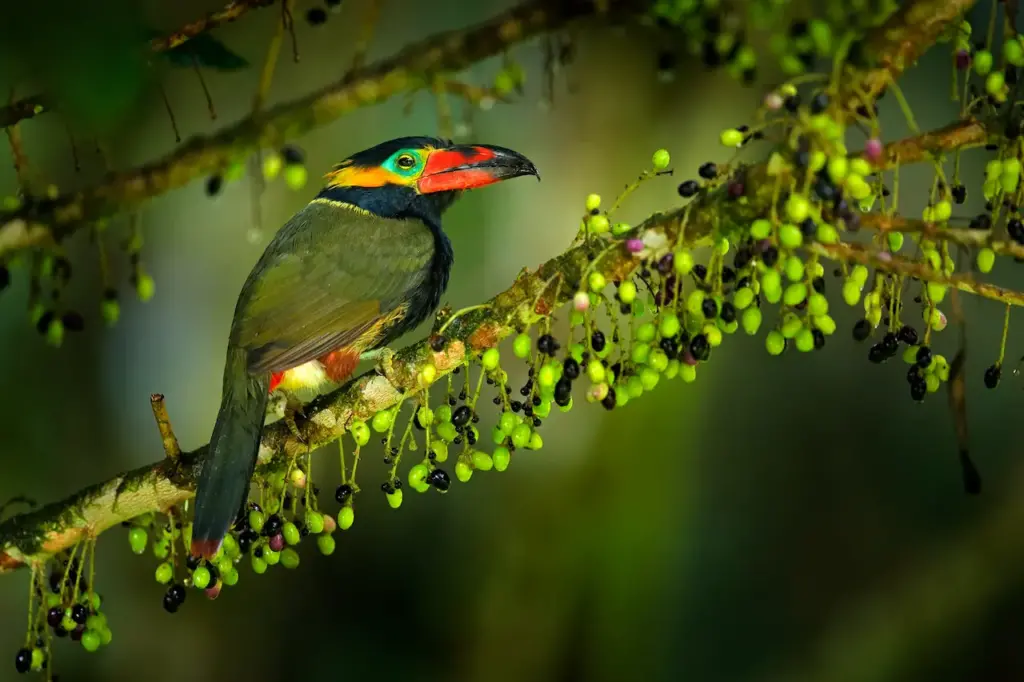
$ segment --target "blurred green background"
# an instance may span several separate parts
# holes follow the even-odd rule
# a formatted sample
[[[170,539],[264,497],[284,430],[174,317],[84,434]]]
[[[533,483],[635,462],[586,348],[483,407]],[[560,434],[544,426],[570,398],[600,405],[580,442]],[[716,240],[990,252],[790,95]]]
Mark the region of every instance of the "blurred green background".
[[[114,634],[114,646],[92,656],[62,641],[56,652],[61,680],[372,680],[376,682],[754,680],[849,682],[1016,680],[1024,677],[1024,499],[1015,424],[1021,409],[1021,382],[1009,372],[1022,351],[1013,317],[1004,383],[994,392],[982,388],[981,373],[997,357],[1002,309],[973,299],[965,303],[970,326],[969,413],[974,455],[986,483],[978,499],[963,496],[945,396],[912,404],[899,362],[875,367],[848,334],[857,310],[842,309],[839,332],[818,354],[768,357],[761,338],[732,338],[690,386],[674,380],[618,412],[583,406],[545,425],[545,449],[517,456],[508,472],[479,474],[447,495],[412,496],[395,512],[367,485],[383,473],[377,457],[369,458],[357,522],[328,559],[304,547],[302,567],[255,576],[245,567],[239,584],[211,603],[193,593],[178,615],[164,613],[151,555],[132,556],[123,528],[112,529],[99,542],[97,581]],[[114,271],[125,292],[121,322],[111,330],[101,325],[95,251],[84,238],[75,240],[72,297],[87,314],[87,329],[55,351],[26,323],[24,279],[0,297],[0,499],[23,493],[45,502],[162,455],[147,395],[162,392],[183,448],[205,444],[216,413],[225,340],[237,291],[273,230],[316,193],[319,175],[345,156],[391,137],[438,132],[431,97],[420,93],[407,114],[402,100],[358,112],[296,141],[306,152],[312,182],[299,192],[274,182],[262,196],[263,237],[251,244],[252,195],[248,180],[230,184],[212,200],[199,181],[150,203],[142,213],[145,261],[156,279],[157,295],[146,305],[128,297],[126,262],[115,258]],[[678,204],[675,186],[705,161],[728,158],[716,142],[719,128],[743,124],[761,94],[685,59],[671,83],[658,79],[654,65],[668,38],[634,28],[579,33],[576,61],[560,75],[553,109],[540,108],[542,54],[535,43],[514,53],[528,72],[524,101],[473,114],[472,139],[518,149],[536,162],[544,181],[507,183],[466,197],[445,218],[457,255],[447,300],[458,308],[504,289],[522,266],[534,266],[565,248],[575,234],[586,193],[614,196],[662,146],[671,151],[677,176],[646,184],[624,208],[630,221]],[[0,33],[0,93],[57,92],[75,116],[82,173],[75,175],[62,117],[49,114],[20,127],[35,176],[69,188],[99,176],[104,166],[88,138],[101,134],[113,168],[127,168],[167,153],[175,144],[152,74],[132,58],[132,40],[147,28],[170,29],[219,6],[218,0],[25,3],[8,9]],[[216,32],[254,67],[235,74],[204,72],[220,118],[212,123],[195,73],[159,67],[184,137],[213,130],[246,116],[278,10],[270,8]],[[352,0],[320,28],[305,24],[305,0],[295,10],[301,62],[294,64],[286,42],[268,103],[285,101],[340,78],[349,64],[364,2]],[[511,2],[387,0],[370,58],[388,55],[411,39],[484,19]],[[948,84],[948,56],[932,53],[903,83],[922,129],[942,125],[956,115]],[[0,651],[13,654],[22,641],[27,573],[0,577]],[[910,215],[924,206],[930,174],[913,170],[902,177],[901,194]],[[882,106],[887,140],[908,134],[890,97]],[[486,84],[501,66],[499,58],[475,67],[465,78]],[[980,178],[984,155],[966,156],[964,178]],[[322,481],[324,509],[332,511],[335,474]],[[15,189],[14,171],[3,163],[0,188]],[[952,358],[956,335],[950,331],[939,347]],[[0,681],[17,677],[3,652]],[[1020,275],[1000,279],[1021,288]]]

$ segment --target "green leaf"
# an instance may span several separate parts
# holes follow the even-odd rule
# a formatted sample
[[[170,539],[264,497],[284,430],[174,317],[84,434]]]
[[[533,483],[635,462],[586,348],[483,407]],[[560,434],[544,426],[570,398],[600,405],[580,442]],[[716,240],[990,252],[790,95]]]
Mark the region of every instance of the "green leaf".
[[[223,71],[234,71],[247,68],[250,64],[245,58],[232,51],[223,43],[208,33],[201,33],[181,45],[170,50],[159,54],[159,57],[177,68],[190,68],[194,65],[193,58],[200,66]],[[160,37],[162,33],[150,30],[150,37]]]

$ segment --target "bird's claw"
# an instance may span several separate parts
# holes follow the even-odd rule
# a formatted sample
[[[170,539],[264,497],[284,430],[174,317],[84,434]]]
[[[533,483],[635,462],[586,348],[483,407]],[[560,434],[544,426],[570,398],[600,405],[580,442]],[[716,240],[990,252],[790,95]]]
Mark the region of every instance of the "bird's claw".
[[[383,347],[362,355],[363,359],[371,359],[375,360],[375,370],[386,378],[393,386],[398,387],[400,385],[394,365],[394,361],[396,354],[391,348]]]
[[[301,443],[305,443],[305,440],[297,426],[295,419],[296,415],[304,419],[305,417],[302,404],[295,401],[289,400],[286,404],[284,410],[284,418],[286,425],[293,436]]]

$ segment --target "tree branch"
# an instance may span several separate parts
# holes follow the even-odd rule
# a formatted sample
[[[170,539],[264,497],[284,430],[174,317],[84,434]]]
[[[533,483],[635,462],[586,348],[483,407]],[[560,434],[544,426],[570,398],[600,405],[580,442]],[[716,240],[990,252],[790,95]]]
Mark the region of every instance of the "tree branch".
[[[234,161],[241,161],[263,147],[282,144],[359,107],[378,103],[429,80],[428,74],[463,69],[538,34],[563,27],[573,21],[597,13],[593,0],[530,0],[490,20],[470,28],[443,33],[411,45],[394,56],[361,69],[326,88],[245,119],[210,136],[195,137],[164,158],[129,171],[112,174],[106,181],[48,202],[27,206],[17,211],[0,213],[0,261],[19,250],[62,240],[88,222],[120,212],[153,197],[185,185],[197,177],[214,174]],[[640,4],[635,0],[616,0],[610,4],[621,9]]]
[[[250,10],[265,7],[273,4],[278,0],[234,0],[222,9],[209,13],[204,17],[189,23],[168,35],[152,39],[149,43],[149,49],[154,53],[160,53],[174,49],[200,34],[217,27],[234,21]],[[23,98],[0,108],[0,127],[7,127],[53,110],[54,104],[50,96],[40,94]]]
[[[43,212],[57,228],[54,232],[36,216],[23,213],[11,216],[0,230],[0,256],[22,247],[69,234],[84,219],[98,217],[172,188],[269,143],[296,136],[355,107],[379,101],[440,70],[456,70],[533,35],[595,12],[595,4],[589,0],[564,1],[552,9],[546,1],[534,0],[474,28],[436,36],[357,73],[355,78],[272,110],[263,118],[246,120],[210,138],[198,138],[164,160],[112,178],[107,183],[60,200]],[[609,245],[595,260],[589,244],[576,245],[531,272],[524,271],[511,287],[465,315],[446,321],[446,346],[438,352],[426,340],[399,351],[389,378],[370,371],[307,406],[296,437],[283,421],[265,428],[259,454],[261,471],[280,470],[292,459],[340,438],[353,420],[364,420],[399,403],[404,395],[420,390],[419,369],[431,364],[439,378],[464,365],[470,357],[553,312],[576,295],[587,271],[600,272],[610,282],[630,275],[640,262],[621,241]],[[0,522],[0,574],[32,563],[140,514],[167,510],[192,496],[205,447],[125,473],[46,507]],[[724,188],[704,191],[686,207],[653,216],[629,233],[630,238],[659,232],[667,243],[691,248],[730,224],[748,226],[752,216],[764,215],[774,200],[774,180],[767,180],[764,163],[742,169],[747,185],[743,201],[735,201]],[[857,244],[808,244],[806,249],[823,256],[872,265],[879,271],[943,282],[962,290],[1016,305],[1024,304],[1024,296],[978,282],[960,273],[947,278],[912,261]],[[902,164],[985,138],[983,130],[970,122],[893,144]],[[903,62],[891,61],[885,66],[902,70]],[[900,55],[921,53],[901,46]],[[913,12],[900,11],[904,19],[916,16]],[[925,0],[908,6],[935,5]],[[952,0],[949,5],[970,5]]]
[[[841,100],[849,111],[855,111],[857,107],[865,103],[864,99],[873,99],[908,68],[914,64],[927,49],[931,47],[947,28],[973,6],[977,0],[908,0],[879,27],[867,35],[861,44],[861,53],[870,60],[870,68],[847,82],[840,90]]]
[[[364,420],[399,403],[404,394],[419,390],[418,367],[432,363],[439,378],[468,362],[467,356],[493,346],[524,324],[559,308],[574,295],[590,261],[590,249],[583,243],[546,262],[534,272],[521,274],[511,287],[488,301],[486,305],[450,322],[445,332],[446,349],[436,353],[425,339],[398,352],[393,366],[395,383],[371,370],[330,394],[313,401],[304,411],[309,418],[300,425],[298,439],[282,420],[265,428],[258,458],[263,470],[281,468],[288,460],[339,439],[354,420]],[[15,516],[0,524],[0,573],[10,571],[69,547],[86,537],[94,537],[116,524],[147,512],[164,511],[192,497],[200,463],[206,452],[206,447],[127,472],[35,511]],[[620,243],[601,257],[596,268],[610,280],[622,278],[634,269],[639,261]],[[683,228],[683,209],[653,216],[636,230],[657,230],[673,241]],[[691,216],[701,216],[700,211],[691,211]]]

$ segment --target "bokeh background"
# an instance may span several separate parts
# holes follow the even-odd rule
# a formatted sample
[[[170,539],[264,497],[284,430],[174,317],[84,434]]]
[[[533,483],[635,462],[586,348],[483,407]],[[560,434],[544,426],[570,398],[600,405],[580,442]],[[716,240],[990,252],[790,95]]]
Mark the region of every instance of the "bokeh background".
[[[164,613],[151,555],[132,556],[123,528],[101,536],[97,580],[114,633],[114,645],[93,656],[63,642],[57,653],[61,680],[372,680],[376,682],[610,682],[658,680],[848,682],[1015,680],[1024,677],[1024,477],[1018,440],[1022,382],[1010,372],[1021,353],[1018,319],[1012,317],[1005,379],[996,392],[983,389],[981,372],[997,358],[1002,309],[969,300],[969,414],[974,455],[985,481],[983,496],[965,498],[944,394],[915,405],[909,398],[901,362],[872,366],[848,332],[856,315],[836,300],[841,330],[820,353],[768,357],[761,338],[731,338],[692,386],[671,381],[619,412],[584,406],[549,422],[543,451],[518,455],[508,472],[479,474],[447,495],[413,495],[395,512],[367,485],[355,524],[329,559],[306,546],[300,568],[255,576],[245,566],[240,583],[212,603],[193,593],[178,615]],[[246,179],[208,199],[201,181],[151,202],[142,213],[145,261],[156,280],[156,297],[143,305],[128,295],[126,262],[114,258],[114,272],[125,289],[121,323],[109,330],[99,322],[96,253],[84,238],[75,241],[72,298],[86,314],[88,329],[54,350],[26,323],[24,278],[0,297],[0,500],[21,493],[46,502],[162,455],[147,396],[162,391],[184,448],[206,443],[216,413],[225,340],[236,293],[273,229],[315,194],[318,175],[348,154],[394,136],[436,133],[437,113],[428,94],[356,112],[301,139],[312,181],[298,192],[277,181],[262,194],[263,239],[252,244],[252,190]],[[513,53],[527,71],[525,98],[472,116],[472,139],[516,148],[536,161],[544,182],[515,181],[467,196],[445,218],[457,255],[448,302],[468,306],[505,288],[522,266],[534,266],[565,248],[576,233],[584,195],[595,191],[610,198],[642,169],[659,146],[671,150],[677,176],[646,184],[623,209],[630,221],[678,204],[675,186],[705,161],[727,158],[716,142],[720,127],[742,124],[762,94],[683,58],[673,81],[657,78],[656,55],[671,40],[636,27],[579,32],[575,62],[560,74],[553,108],[541,108],[541,53],[536,42]],[[127,168],[167,153],[175,144],[152,74],[126,56],[140,29],[170,29],[218,6],[217,0],[26,3],[6,10],[0,33],[0,92],[57,91],[76,115],[82,173],[75,174],[62,118],[50,114],[21,126],[34,178],[70,187],[98,178],[104,166],[87,138],[98,133],[114,168]],[[158,67],[184,137],[215,130],[247,115],[277,11],[270,8],[215,33],[254,66],[235,74],[204,71],[219,117],[211,122],[199,82],[191,71]],[[286,101],[339,78],[349,65],[363,3],[353,0],[315,29],[300,18],[311,3],[300,0],[296,11],[301,63],[292,63],[286,41],[268,103]],[[386,56],[416,37],[482,20],[511,3],[494,0],[388,0],[369,57]],[[954,118],[946,55],[932,54],[906,77],[903,88],[923,129]],[[27,573],[0,577],[0,650],[12,656],[22,641]],[[930,175],[905,173],[900,191],[910,213],[924,205]],[[881,107],[887,140],[908,132],[889,97]],[[473,68],[464,79],[487,84],[501,67],[500,57]],[[964,178],[979,178],[984,155],[965,156]],[[9,163],[2,163],[0,186],[11,192],[17,184]],[[378,458],[367,458],[366,482],[381,474]],[[334,510],[331,477],[323,482],[325,509]],[[0,680],[17,678],[3,652]],[[939,345],[951,358],[956,349],[952,332]]]

